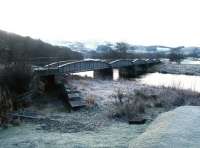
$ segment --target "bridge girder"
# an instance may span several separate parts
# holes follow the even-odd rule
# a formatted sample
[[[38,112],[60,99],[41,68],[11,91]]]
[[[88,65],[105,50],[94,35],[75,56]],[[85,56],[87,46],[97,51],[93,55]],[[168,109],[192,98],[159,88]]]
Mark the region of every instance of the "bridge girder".
[[[74,61],[70,60],[72,61],[66,60],[68,61],[62,61],[54,62],[44,66],[46,68],[56,68],[61,65],[73,62],[76,62]]]
[[[109,63],[106,62],[101,60],[86,60],[71,62],[67,61],[63,61],[55,62],[39,69],[35,69],[35,71],[44,75],[46,75],[55,73],[74,73],[81,72],[98,70],[105,69],[109,69],[126,67],[131,66],[146,66],[150,64],[156,64],[160,63],[160,60],[152,59],[137,59],[133,60],[127,59],[119,59],[121,60],[116,60]]]
[[[133,65],[143,65],[147,64],[147,61],[145,61],[147,60],[137,59],[132,61]]]
[[[58,66],[59,72],[62,73],[74,73],[79,72],[90,71],[102,69],[112,68],[111,65],[103,61],[91,60],[87,60],[83,61],[73,62],[65,64]]]
[[[109,63],[112,67],[112,68],[116,68],[125,67],[132,66],[133,65],[132,60],[128,59],[122,59],[120,60],[116,60]]]

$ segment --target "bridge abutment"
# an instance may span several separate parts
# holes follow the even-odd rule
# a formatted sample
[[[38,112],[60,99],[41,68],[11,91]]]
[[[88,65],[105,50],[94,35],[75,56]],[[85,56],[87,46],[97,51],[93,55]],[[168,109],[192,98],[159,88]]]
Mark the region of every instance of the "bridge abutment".
[[[107,69],[95,70],[94,71],[94,78],[107,79],[113,79],[113,69],[111,68],[105,68]]]

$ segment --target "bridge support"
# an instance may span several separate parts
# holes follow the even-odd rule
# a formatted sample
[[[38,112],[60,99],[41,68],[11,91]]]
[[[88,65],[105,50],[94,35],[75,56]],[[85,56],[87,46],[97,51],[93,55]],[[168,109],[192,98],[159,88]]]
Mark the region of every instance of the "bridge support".
[[[108,69],[94,70],[94,78],[107,79],[112,79],[113,77],[113,69],[111,68],[106,68]]]
[[[119,77],[122,78],[132,78],[136,76],[136,75],[135,71],[136,73],[134,66],[130,66],[128,67],[123,67],[119,69]]]
[[[145,65],[137,65],[126,67],[120,68],[119,71],[119,76],[122,78],[134,78],[138,76],[147,72],[147,65],[143,64]]]
[[[47,92],[54,90],[56,84],[55,83],[55,75],[49,75],[47,76],[41,76],[40,78],[40,82],[44,83],[43,84],[43,89],[46,93]]]
[[[142,64],[144,65],[134,66],[136,67],[136,71],[137,75],[141,75],[145,73],[147,73],[147,71],[149,67],[149,65],[147,64]]]

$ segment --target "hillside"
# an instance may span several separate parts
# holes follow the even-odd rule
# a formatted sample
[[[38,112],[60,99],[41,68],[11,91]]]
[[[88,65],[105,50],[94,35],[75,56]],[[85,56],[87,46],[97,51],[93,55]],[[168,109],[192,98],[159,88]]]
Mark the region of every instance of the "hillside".
[[[138,45],[129,44],[127,43],[129,45],[128,52],[129,53],[143,53],[141,54],[150,53],[156,53],[169,54],[171,49],[181,48],[180,49],[180,50],[183,54],[187,56],[198,57],[200,56],[200,47],[183,47],[185,46],[171,47],[167,46],[155,45],[150,46]],[[57,45],[70,48],[71,49],[74,51],[80,52],[86,56],[87,57],[89,52],[93,52],[97,50],[99,46],[106,46],[108,45],[114,49],[114,48],[116,44],[115,42],[105,42],[107,41],[101,42],[92,41],[90,42],[78,42],[60,41],[50,41],[48,42],[54,45]]]
[[[33,39],[29,37],[25,37],[15,34],[0,30],[0,59],[5,58],[5,57],[9,59],[8,54],[13,58],[19,59],[23,56],[28,56],[29,58],[48,57],[57,57],[64,58],[69,60],[76,59],[81,59],[83,58],[81,53],[74,51],[73,51],[69,48],[68,47],[54,46],[48,43],[44,42],[40,40]]]

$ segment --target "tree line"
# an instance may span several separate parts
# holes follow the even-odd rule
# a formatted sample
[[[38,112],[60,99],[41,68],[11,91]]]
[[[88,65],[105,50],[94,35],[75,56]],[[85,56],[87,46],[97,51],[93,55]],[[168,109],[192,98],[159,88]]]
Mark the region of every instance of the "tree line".
[[[136,58],[140,59],[145,58],[152,58],[150,59],[157,58],[168,58],[169,56],[160,52],[154,51],[157,49],[150,48],[152,49],[148,49],[156,52],[148,52],[144,53],[134,52],[136,49],[135,47],[123,42],[119,42],[114,45],[110,44],[104,45],[99,45],[95,51],[91,51],[90,50],[88,58],[101,59],[132,59]]]

